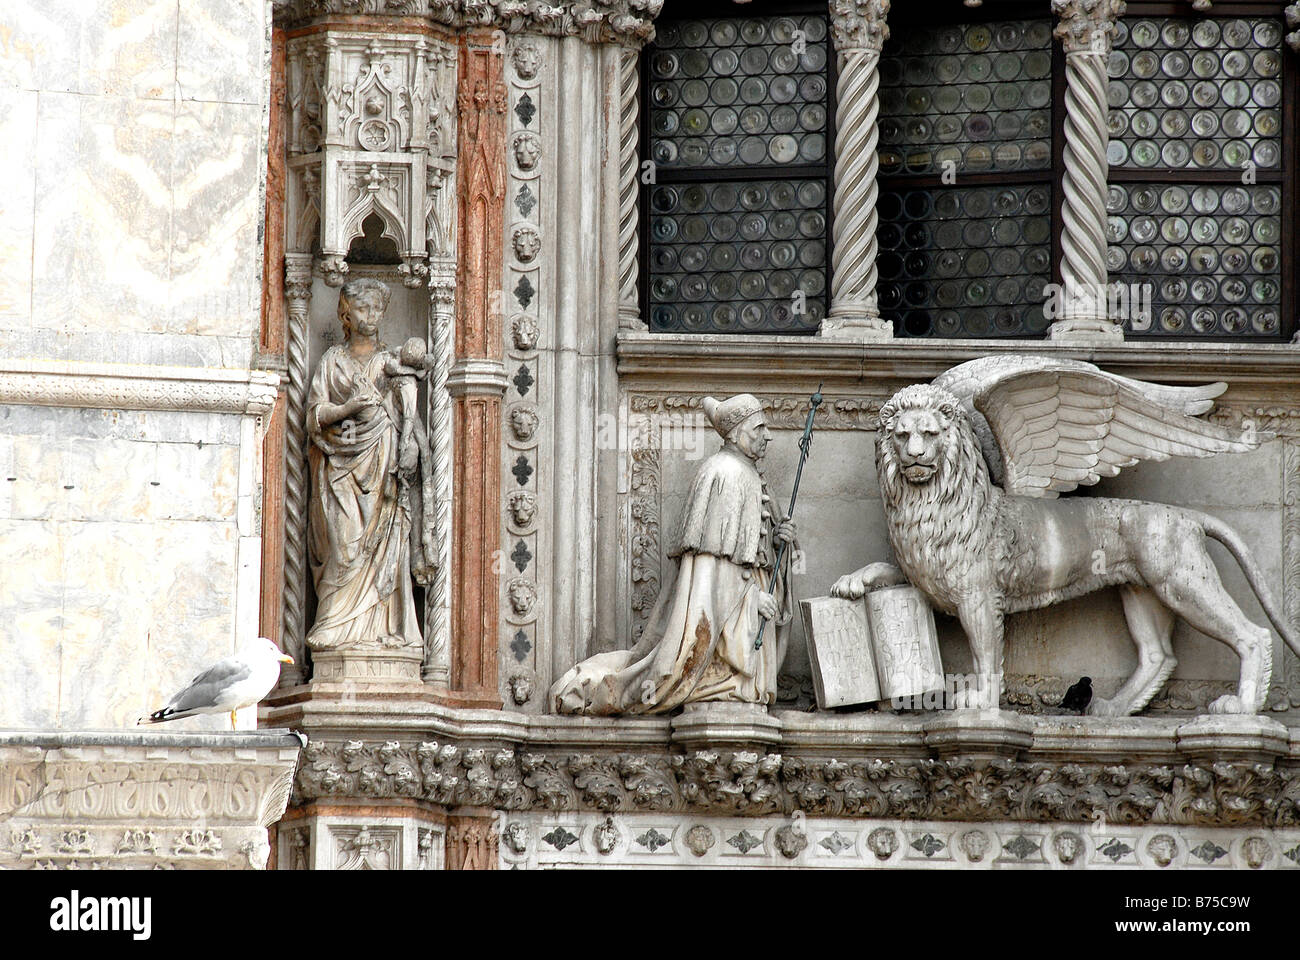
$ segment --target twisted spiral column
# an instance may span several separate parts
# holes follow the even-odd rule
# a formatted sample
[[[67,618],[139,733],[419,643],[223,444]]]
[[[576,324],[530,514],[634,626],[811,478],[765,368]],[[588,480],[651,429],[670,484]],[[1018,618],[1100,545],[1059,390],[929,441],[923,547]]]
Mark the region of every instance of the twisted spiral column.
[[[639,131],[639,54],[635,48],[623,48],[619,55],[620,98],[619,209],[618,245],[619,251],[619,294],[618,317],[620,329],[642,331],[648,327],[640,315],[638,291],[638,269]]]
[[[434,263],[429,282],[431,335],[434,363],[429,375],[429,430],[433,461],[435,530],[437,539],[437,565],[432,583],[426,595],[425,656],[422,677],[425,682],[445,687],[450,684],[450,640],[453,444],[453,403],[447,387],[454,351],[455,283],[455,261]]]
[[[892,338],[892,326],[880,318],[876,291],[877,281],[878,169],[879,63],[882,46],[889,34],[885,19],[889,6],[888,0],[831,0],[831,33],[837,53],[836,121],[831,278],[831,306],[819,332],[824,337],[863,339]]]
[[[303,662],[306,647],[307,523],[310,482],[307,465],[308,445],[305,416],[308,381],[308,318],[311,295],[312,259],[311,254],[285,253],[285,291],[287,305],[287,358],[288,382],[286,396],[284,611],[283,647],[295,661],[293,666],[286,665],[281,675],[282,686],[300,683],[304,677]]]
[[[1115,0],[1053,0],[1053,10],[1062,18],[1055,31],[1066,51],[1065,135],[1063,185],[1061,274],[1065,292],[1061,318],[1051,325],[1050,338],[1122,338],[1122,328],[1108,317],[1107,305],[1106,234],[1107,155],[1108,140],[1107,65],[1116,18],[1123,13],[1124,4]]]

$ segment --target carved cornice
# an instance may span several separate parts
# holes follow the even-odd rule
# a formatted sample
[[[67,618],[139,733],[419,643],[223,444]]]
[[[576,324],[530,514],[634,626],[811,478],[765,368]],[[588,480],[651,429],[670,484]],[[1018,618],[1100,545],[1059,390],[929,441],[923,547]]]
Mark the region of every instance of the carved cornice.
[[[751,752],[615,753],[533,752],[523,749],[471,747],[428,741],[417,744],[311,741],[294,784],[296,802],[343,796],[374,798],[406,797],[446,806],[465,805],[514,811],[691,812],[754,816],[804,811],[807,815],[973,821],[1089,822],[1104,817],[1110,823],[1293,827],[1300,824],[1300,769],[1247,762],[1191,762],[1171,756],[1168,763],[1109,764],[952,758],[850,759]]]
[[[68,407],[219,413],[263,416],[274,407],[279,376],[267,370],[232,370],[86,362],[0,359],[0,403]]]
[[[1054,30],[1054,34],[1062,43],[1066,53],[1090,53],[1105,56],[1110,52],[1116,22],[1125,12],[1126,4],[1121,0],[1052,0],[1052,11],[1061,21]]]
[[[831,0],[830,7],[831,18],[830,23],[833,43],[836,51],[865,50],[879,53],[889,36],[889,29],[886,20],[890,7],[890,0]]]
[[[593,43],[616,43],[636,46],[654,38],[653,21],[662,8],[663,0],[560,0],[554,4],[536,0],[286,0],[275,4],[275,22],[286,26],[299,25],[317,17],[358,15],[425,18],[452,28],[496,28],[512,34],[527,32],[560,37],[576,36]]]
[[[809,393],[824,380],[825,391],[859,395],[879,389],[887,395],[904,384],[928,380],[964,361],[1001,353],[1085,360],[1126,376],[1168,383],[1201,383],[1222,379],[1232,383],[1233,393],[1266,395],[1285,402],[1297,393],[1293,384],[1300,382],[1300,351],[1290,344],[1232,344],[1153,341],[1076,344],[1043,340],[963,340],[899,339],[868,344],[815,337],[676,334],[672,337],[620,331],[617,342],[619,381],[628,389],[707,392],[733,388],[755,392],[796,390]]]
[[[134,735],[122,733],[7,734],[0,738],[0,841],[0,866],[19,868],[145,867],[191,865],[207,867],[265,868],[269,851],[266,828],[282,816],[288,802],[299,745],[283,732],[221,735]]]

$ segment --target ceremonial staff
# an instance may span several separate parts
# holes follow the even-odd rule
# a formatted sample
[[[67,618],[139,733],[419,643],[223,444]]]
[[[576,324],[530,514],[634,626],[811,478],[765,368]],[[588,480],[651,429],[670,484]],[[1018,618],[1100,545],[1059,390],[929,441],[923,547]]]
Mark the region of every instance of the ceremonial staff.
[[[821,392],[822,383],[819,383],[818,390],[810,398],[810,408],[806,420],[803,435],[799,443],[801,452],[789,506],[785,519],[789,520],[793,518],[803,468],[810,451],[814,417],[817,408],[823,400]],[[783,541],[778,548],[773,574],[772,593],[775,597],[776,578],[780,576],[781,563],[788,543]],[[755,642],[755,650],[762,648],[764,630],[768,621],[763,617]]]

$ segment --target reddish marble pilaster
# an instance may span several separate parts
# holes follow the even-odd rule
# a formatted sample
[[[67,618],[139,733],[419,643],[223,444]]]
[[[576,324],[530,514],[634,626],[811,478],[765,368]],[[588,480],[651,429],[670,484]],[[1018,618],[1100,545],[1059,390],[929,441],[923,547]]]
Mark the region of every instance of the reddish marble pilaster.
[[[285,154],[284,118],[286,86],[284,30],[274,29],[272,35],[264,242],[262,320],[259,345],[262,365],[281,374],[280,386],[263,442],[262,511],[262,540],[260,633],[284,648],[283,608],[285,520],[284,501],[286,390],[286,326],[284,288]],[[285,667],[280,684],[291,685],[301,680],[301,664]]]
[[[508,292],[500,290],[504,236],[503,226],[506,178],[506,94],[502,57],[494,50],[491,32],[474,31],[461,38],[458,86],[458,243],[455,361],[447,383],[454,400],[454,484],[451,627],[451,689],[442,695],[450,704],[500,707],[497,684],[498,576],[500,549],[500,432],[505,379],[502,352],[502,311]]]
[[[482,816],[452,816],[448,818],[445,864],[447,870],[497,870],[499,848],[499,838],[491,818]]]

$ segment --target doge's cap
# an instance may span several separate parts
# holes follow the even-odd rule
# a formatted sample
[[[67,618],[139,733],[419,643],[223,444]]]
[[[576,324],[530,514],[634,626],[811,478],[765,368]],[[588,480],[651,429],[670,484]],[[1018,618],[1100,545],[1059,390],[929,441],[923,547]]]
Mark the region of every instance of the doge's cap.
[[[703,410],[718,434],[725,439],[733,429],[755,414],[760,414],[764,411],[759,400],[751,394],[740,394],[723,401],[710,397],[705,397],[702,402]]]

